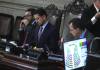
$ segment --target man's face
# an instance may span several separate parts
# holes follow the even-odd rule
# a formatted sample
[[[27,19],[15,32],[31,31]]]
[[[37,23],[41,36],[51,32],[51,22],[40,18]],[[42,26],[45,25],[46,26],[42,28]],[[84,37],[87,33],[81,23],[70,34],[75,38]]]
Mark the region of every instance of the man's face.
[[[40,16],[39,14],[35,14],[34,16],[35,20],[38,24],[38,25],[42,26],[40,25],[43,25],[46,20],[46,16],[42,15],[44,16]]]
[[[100,9],[100,0],[96,0],[95,5],[96,3],[97,8]]]
[[[69,29],[71,34],[75,37],[77,37],[80,33],[80,32],[79,28],[74,28],[72,24],[73,23],[69,24]]]
[[[32,19],[32,15],[30,11],[26,11],[24,17],[24,18],[29,20],[30,22]]]

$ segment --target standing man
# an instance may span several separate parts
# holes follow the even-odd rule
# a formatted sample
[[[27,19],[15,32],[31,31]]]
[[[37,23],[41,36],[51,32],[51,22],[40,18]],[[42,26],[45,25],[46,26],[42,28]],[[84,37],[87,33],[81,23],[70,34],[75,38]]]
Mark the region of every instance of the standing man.
[[[37,26],[37,28],[34,35],[35,35],[34,38],[34,40],[36,44],[37,48],[43,48],[44,52],[49,51],[47,52],[53,53],[57,53],[59,51],[58,42],[58,34],[59,36],[58,32],[57,32],[55,27],[53,26],[52,25],[52,24],[48,22],[48,16],[45,10],[41,8],[40,8],[36,10],[34,16],[35,19],[39,26],[38,28]]]
[[[84,25],[91,33],[94,33],[92,34],[96,37],[100,37],[100,0],[93,0],[93,5],[92,5],[88,8],[84,10],[81,18]]]
[[[34,15],[34,11],[36,10],[32,8],[30,8],[26,10],[23,18],[23,21],[24,19],[27,19],[27,20],[29,23],[27,25],[25,25],[25,28],[24,31],[20,31],[23,32],[23,34],[25,34],[25,36],[23,40],[22,45],[23,45],[23,48],[25,44],[31,45],[32,44],[32,33],[33,33],[37,25],[34,19],[33,15]],[[23,23],[25,24],[24,22]],[[21,34],[22,34],[22,33]]]
[[[93,0],[93,4],[90,7],[83,11],[83,13],[81,19],[84,25],[90,32],[93,33],[93,34],[95,37],[100,37],[100,0]],[[85,70],[99,70],[100,69],[99,67],[99,64],[96,64],[94,61],[97,60],[98,63],[98,60],[97,60],[98,58],[97,57],[91,57],[89,56],[87,57],[87,61],[86,61],[87,63],[86,64]],[[97,45],[100,46],[100,44]],[[96,46],[95,46],[96,47]],[[99,50],[100,50],[100,49]],[[97,59],[96,59],[97,58]],[[92,61],[92,62],[91,61]]]

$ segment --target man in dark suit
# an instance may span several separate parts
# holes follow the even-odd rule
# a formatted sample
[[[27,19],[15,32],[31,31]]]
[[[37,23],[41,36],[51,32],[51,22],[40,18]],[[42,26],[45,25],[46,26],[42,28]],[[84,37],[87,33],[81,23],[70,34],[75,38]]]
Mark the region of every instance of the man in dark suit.
[[[92,33],[94,33],[92,34],[96,37],[100,37],[100,0],[93,0],[93,5],[92,5],[88,8],[84,10],[82,15],[81,19],[85,27]],[[98,63],[97,65],[98,60],[96,59],[98,59],[100,58],[95,59],[97,58],[92,57],[88,56],[86,62],[87,62],[86,65],[85,70],[99,70],[100,69]],[[100,44],[99,43],[99,45],[100,45]],[[96,46],[95,45],[95,47],[96,47]]]
[[[74,39],[76,40],[76,39],[82,39],[82,38],[86,38],[87,41],[87,50],[89,50],[90,44],[93,38],[93,35],[88,30],[84,28],[84,26],[82,25],[81,20],[80,18],[73,18],[72,20],[69,21],[68,25],[70,33],[74,36]],[[84,69],[84,67],[81,67],[73,70],[83,70]],[[88,51],[87,51],[88,52]]]
[[[36,10],[32,8],[30,8],[26,10],[22,21],[20,25],[21,28],[23,24],[25,24],[24,30],[23,29],[20,31],[21,35],[20,36],[21,45],[23,45],[23,48],[25,44],[28,44],[31,45],[32,42],[32,33],[33,33],[37,25],[36,22],[34,21],[34,18],[33,19],[34,11]],[[25,22],[23,22],[23,20],[25,20],[26,19],[28,21],[28,23],[26,21]],[[21,37],[21,36],[24,36],[24,37]],[[24,23],[22,24],[22,23]],[[26,24],[27,23],[27,24]],[[23,41],[22,40],[23,40]]]
[[[97,36],[100,37],[100,10],[99,12],[100,8],[100,0],[93,0],[93,5],[88,8],[84,10],[81,18],[84,25],[92,34],[93,32],[93,35],[97,37]]]
[[[34,16],[36,22],[38,23],[39,27],[37,27],[34,36],[35,34],[34,39],[34,40],[36,44],[37,48],[43,48],[44,51],[47,51],[53,53],[57,53],[59,51],[58,42],[58,32],[57,32],[55,27],[51,24],[48,22],[48,19],[47,14],[45,10],[41,8],[40,8],[36,10]]]

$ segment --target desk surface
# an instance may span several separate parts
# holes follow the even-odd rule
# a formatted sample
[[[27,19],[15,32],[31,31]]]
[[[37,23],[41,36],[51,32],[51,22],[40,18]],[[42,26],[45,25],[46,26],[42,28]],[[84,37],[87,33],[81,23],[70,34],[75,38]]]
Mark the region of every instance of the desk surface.
[[[31,70],[37,70],[38,61],[34,60],[30,60],[23,58],[21,58],[17,56],[5,53],[5,52],[0,51],[0,59],[1,63],[10,67],[17,68],[20,70],[24,70],[22,69],[28,70],[26,69]]]
[[[63,63],[55,61],[45,60],[40,60],[42,61],[28,59],[24,58],[19,58],[21,57],[17,56],[3,52],[4,51],[0,51],[0,64],[6,66],[7,69],[5,70],[8,70],[9,67],[9,70],[56,70],[54,69],[60,70],[64,70]]]

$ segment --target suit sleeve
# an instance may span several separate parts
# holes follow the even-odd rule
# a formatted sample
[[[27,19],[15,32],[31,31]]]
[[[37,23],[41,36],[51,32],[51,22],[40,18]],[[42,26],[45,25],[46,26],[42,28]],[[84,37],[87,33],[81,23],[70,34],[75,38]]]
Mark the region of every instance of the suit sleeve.
[[[54,28],[51,33],[50,36],[49,42],[50,44],[50,50],[51,50],[55,53],[57,53],[59,50],[58,42],[59,36],[59,34],[56,30],[56,28]]]
[[[89,30],[91,33],[93,29],[93,27],[94,26],[91,20],[92,17],[94,17],[90,15],[92,14],[87,10],[84,10],[82,14],[81,20],[83,24],[83,26]]]

